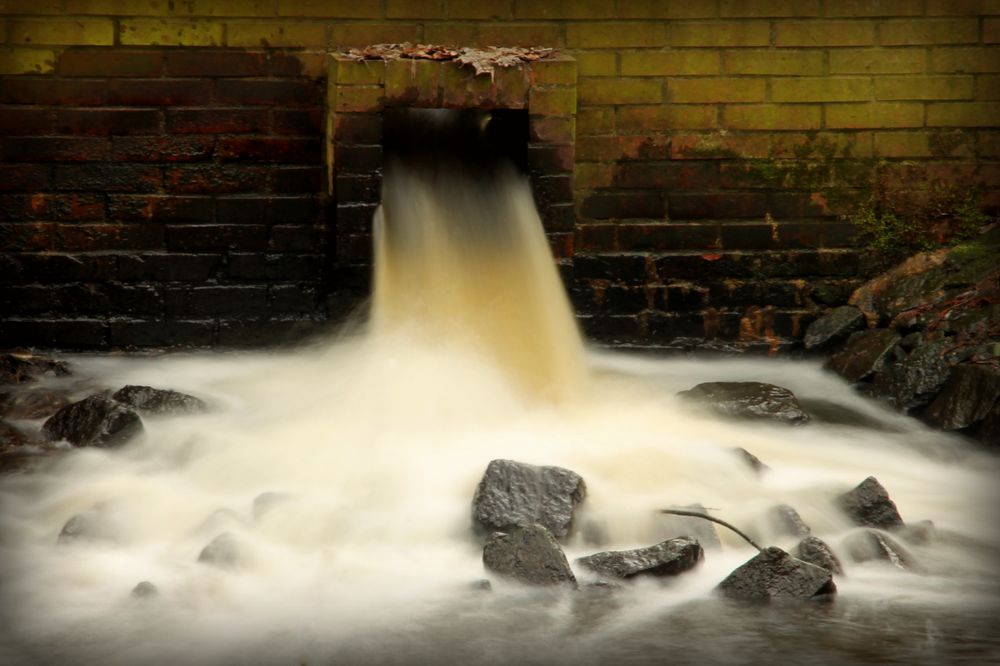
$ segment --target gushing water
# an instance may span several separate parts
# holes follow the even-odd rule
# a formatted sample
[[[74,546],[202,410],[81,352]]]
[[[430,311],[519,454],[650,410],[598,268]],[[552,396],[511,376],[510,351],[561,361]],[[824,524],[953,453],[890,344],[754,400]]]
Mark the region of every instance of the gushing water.
[[[78,377],[96,377],[101,387],[151,383],[199,395],[213,406],[205,415],[146,419],[146,435],[118,450],[75,449],[24,474],[0,479],[0,664],[437,664],[665,663],[983,663],[1000,655],[992,624],[998,596],[997,459],[864,400],[813,363],[776,360],[660,359],[594,351],[584,355],[525,185],[509,173],[485,186],[396,171],[386,177],[373,316],[366,330],[295,353],[73,358]],[[907,573],[884,563],[848,564],[835,603],[745,608],[713,597],[711,588],[755,551],[726,532],[698,570],[665,582],[638,581],[619,591],[530,589],[495,578],[492,593],[473,585],[484,576],[480,544],[470,531],[470,502],[477,480],[494,457],[569,467],[585,477],[589,491],[566,551],[571,559],[597,551],[648,545],[672,536],[658,508],[700,503],[769,544],[791,546],[763,517],[776,502],[793,505],[816,534],[840,550],[853,529],[833,505],[833,497],[873,474],[888,488],[907,521],[933,520],[939,536],[927,545],[910,546],[928,573]],[[675,393],[702,381],[753,379],[787,386],[804,399],[824,399],[848,407],[879,427],[812,424],[798,428],[718,421],[676,400]],[[223,566],[198,560],[203,548],[223,533],[231,546]],[[92,536],[59,542],[66,521],[82,513]],[[731,450],[750,450],[772,468],[759,477]],[[135,598],[129,593],[139,581],[152,581],[159,594]],[[79,383],[81,397],[97,387]]]

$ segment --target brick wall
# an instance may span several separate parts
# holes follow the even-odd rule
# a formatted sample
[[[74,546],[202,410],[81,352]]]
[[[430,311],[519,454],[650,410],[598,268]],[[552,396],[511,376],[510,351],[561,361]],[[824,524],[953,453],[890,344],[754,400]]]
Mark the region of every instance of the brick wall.
[[[320,147],[324,53],[330,50],[385,41],[556,46],[577,60],[575,197],[576,227],[567,278],[585,326],[595,336],[622,342],[661,342],[679,335],[761,338],[796,335],[819,308],[842,300],[866,266],[849,214],[864,197],[875,160],[919,174],[913,188],[939,178],[981,188],[986,207],[1000,204],[1000,3],[995,0],[469,0],[0,0],[0,219],[1,343],[87,346],[246,342],[324,317],[323,296],[359,287],[339,271],[334,246],[337,216],[324,217]]]

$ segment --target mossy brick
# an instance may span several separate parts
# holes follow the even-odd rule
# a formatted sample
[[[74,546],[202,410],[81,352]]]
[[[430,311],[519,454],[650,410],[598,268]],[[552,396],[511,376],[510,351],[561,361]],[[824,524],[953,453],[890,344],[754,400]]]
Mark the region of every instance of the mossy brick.
[[[668,80],[668,101],[675,103],[754,102],[764,101],[766,92],[766,83],[764,79],[723,77],[703,78],[685,78],[679,77]]]
[[[720,185],[719,164],[714,160],[702,161],[630,162],[621,165],[616,175],[615,183],[619,188],[632,189],[706,190],[718,189]]]
[[[923,73],[927,71],[929,59],[926,48],[866,48],[864,49],[832,49],[829,54],[830,74],[898,74]]]
[[[48,74],[54,71],[56,59],[56,54],[53,50],[38,48],[0,47],[0,74],[5,75],[36,74]]]
[[[95,15],[118,16],[166,16],[171,13],[170,0],[65,0],[65,12],[69,15]]]
[[[528,105],[529,110],[532,115],[547,116],[570,116],[575,114],[577,103],[577,90],[570,88],[531,88],[529,92]]]
[[[530,86],[530,70],[524,66],[515,66],[517,67],[498,68],[493,77],[491,94],[497,107],[519,109],[526,108],[528,93]],[[468,68],[464,68],[467,73]]]
[[[583,161],[642,160],[662,160],[667,159],[670,153],[670,136],[655,134],[642,134],[640,135],[618,136],[582,137],[577,139],[577,158]]]
[[[609,162],[581,162],[577,161],[574,167],[575,185],[577,189],[587,189],[606,188],[611,187],[614,183],[616,164]]]
[[[952,76],[942,75],[940,76],[914,76],[910,77],[896,76],[884,76],[875,78],[875,96],[877,100],[952,100],[971,99],[973,95],[973,76]]]
[[[385,0],[386,19],[437,19],[444,18],[444,0]]]
[[[120,20],[119,36],[120,42],[125,45],[207,46],[217,46],[223,44],[224,27],[222,23],[202,20],[127,19]]]
[[[981,73],[1000,72],[1000,46],[984,46],[982,47],[945,47],[933,48],[931,52],[931,71],[939,73]]]
[[[172,4],[173,14],[182,16],[213,17],[275,17],[275,4],[273,0],[176,0]]]
[[[511,19],[513,15],[512,8],[509,3],[486,3],[481,0],[447,0],[447,18],[452,19],[474,19],[497,20]]]
[[[670,158],[676,160],[701,159],[727,159],[736,158],[767,157],[770,152],[770,139],[767,134],[757,133],[741,134],[727,131],[723,132],[713,132],[673,134],[671,138]]]
[[[571,23],[566,26],[566,45],[570,48],[648,47],[657,47],[664,46],[666,42],[666,32],[665,25],[659,22],[641,23],[619,23],[602,22],[598,23]]]
[[[670,104],[655,106],[636,106],[619,108],[617,112],[617,126],[619,131],[632,132],[645,130],[662,131],[677,129],[712,129],[718,127],[718,115],[715,105]]]
[[[720,13],[722,17],[814,17],[820,15],[820,5],[819,0],[721,0]]]
[[[871,99],[871,80],[867,77],[783,77],[772,79],[771,84],[771,90],[772,100],[776,102],[812,102],[835,101],[854,101]]]
[[[363,112],[378,111],[383,107],[385,98],[385,89],[381,86],[345,86],[337,85],[336,90],[336,97],[334,110],[340,112]]]
[[[922,12],[921,3],[910,0],[836,0],[838,2],[826,3],[824,15],[828,17],[841,17],[845,18],[868,17],[921,16]]]
[[[385,89],[386,103],[401,106],[411,105],[425,107],[438,105],[441,97],[439,75],[442,68],[436,61],[397,60],[385,62]]]
[[[614,17],[614,4],[606,0],[548,0],[541,2],[534,0],[514,0],[514,16],[519,19],[524,18],[541,19],[597,19]]]
[[[227,24],[226,42],[228,46],[247,47],[321,47],[327,45],[326,28],[325,24],[302,21],[298,22],[269,22],[231,22]]]
[[[608,134],[614,132],[615,126],[615,111],[613,107],[580,107],[577,112],[576,122],[577,132],[577,136],[584,136]]]
[[[529,125],[530,137],[532,141],[561,144],[572,144],[575,138],[575,119],[571,117],[536,117],[531,119]]]
[[[922,103],[912,102],[872,102],[870,103],[856,103],[828,104],[825,108],[825,122],[827,128],[840,129],[870,128],[874,129],[906,127],[921,127],[924,123],[924,108]]]
[[[379,43],[390,43],[415,42],[419,40],[420,28],[419,24],[406,22],[394,23],[357,23],[335,22],[330,25],[330,47],[337,48],[362,47],[367,45]]]
[[[1000,102],[942,102],[927,104],[927,125],[935,127],[995,127],[1000,116]]]
[[[441,105],[447,108],[497,108],[505,106],[500,100],[500,87],[488,75],[475,75],[473,69],[461,66],[455,62],[439,64]],[[524,104],[523,91],[520,99],[516,99],[516,94],[512,93],[509,102],[513,109]],[[513,75],[522,81],[522,91],[527,90],[527,83],[523,81],[523,72],[518,69]],[[496,78],[512,76],[510,72],[502,74],[498,73]]]
[[[429,44],[460,44],[464,46],[482,46],[483,44],[478,37],[478,29],[476,23],[459,23],[452,21],[444,22],[428,22],[424,24],[423,41]]]
[[[691,19],[714,18],[719,15],[716,0],[687,0],[687,2],[666,2],[662,0],[628,0],[628,2],[618,2],[618,18],[633,19]]]
[[[683,22],[672,23],[668,29],[668,40],[670,45],[676,47],[766,46],[770,43],[770,24],[766,21],[743,20],[739,21]]]
[[[795,104],[758,104],[750,105],[732,104],[723,108],[723,126],[729,129],[762,130],[786,130],[819,129],[821,121],[821,107],[817,105]]]
[[[976,94],[975,96],[977,100],[995,100],[1000,99],[1000,75],[981,75],[976,78],[975,89],[976,87]]]
[[[824,71],[824,53],[820,50],[787,50],[727,49],[722,52],[723,69],[728,74],[769,75],[821,75]]]
[[[114,41],[114,22],[110,19],[90,19],[64,20],[48,18],[42,19],[10,20],[8,24],[7,41],[11,44],[58,45],[112,45]]]
[[[366,2],[355,0],[277,0],[277,15],[282,16],[311,17],[333,19],[343,18],[374,19],[381,18],[381,9],[378,2]],[[202,0],[213,4],[216,0]],[[268,1],[267,5],[273,5],[272,1]]]
[[[578,86],[579,103],[592,105],[611,104],[631,104],[658,103],[662,101],[663,95],[663,81],[659,79],[641,78],[593,78],[587,77],[580,79]]]
[[[920,20],[907,19],[883,21],[878,24],[880,43],[887,46],[935,44],[965,44],[977,42],[979,37],[979,22],[975,19],[948,19],[944,20],[932,19]]]
[[[581,51],[574,54],[577,63],[578,73],[581,76],[614,76],[617,72],[617,61],[615,52],[611,51],[602,51]]]
[[[328,77],[339,84],[348,85],[377,85],[385,82],[385,62],[380,60],[356,60],[334,56],[330,56],[330,69]]]
[[[911,131],[909,132],[876,132],[874,137],[876,154],[880,157],[889,158],[930,157],[929,134],[924,131]]]
[[[559,146],[543,144],[529,144],[527,156],[529,169],[534,173],[547,174],[565,173],[572,171],[575,158],[575,151],[574,146],[570,145]]]
[[[708,75],[720,73],[720,57],[718,52],[707,49],[682,49],[665,51],[625,51],[620,53],[621,65],[621,75],[626,76],[635,76]]]
[[[874,44],[875,25],[868,21],[780,21],[775,23],[775,46],[857,46]]]
[[[1000,18],[991,18],[983,20],[982,38],[983,42],[989,44],[995,44],[1000,43]]]
[[[870,132],[823,131],[819,132],[812,131],[807,133],[791,132],[776,133],[772,135],[770,156],[776,158],[793,158],[828,162],[835,158],[866,158],[872,156],[872,136]]]
[[[554,23],[503,23],[493,24],[485,23],[478,26],[477,35],[477,41],[480,45],[521,46],[539,46],[558,47],[563,45],[563,32],[561,27]]]
[[[529,65],[530,77],[533,85],[574,85],[577,81],[577,62],[568,58],[554,58],[535,61]]]

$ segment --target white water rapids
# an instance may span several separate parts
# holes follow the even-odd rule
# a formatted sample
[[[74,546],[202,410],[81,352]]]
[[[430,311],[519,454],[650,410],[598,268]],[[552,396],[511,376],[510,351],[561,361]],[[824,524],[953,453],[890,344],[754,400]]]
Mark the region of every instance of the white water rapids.
[[[266,665],[437,664],[996,663],[1000,650],[995,628],[998,595],[998,459],[867,401],[813,362],[766,359],[657,358],[592,350],[584,354],[525,185],[511,174],[480,193],[457,186],[438,197],[419,179],[388,182],[373,323],[325,343],[292,352],[71,357],[80,397],[99,388],[141,383],[188,392],[211,403],[208,414],[145,419],[146,434],[120,449],[77,449],[0,483],[0,663],[108,666],[254,664]],[[699,503],[768,544],[791,548],[796,541],[776,533],[764,517],[773,505],[787,502],[846,562],[835,602],[747,606],[717,599],[713,586],[756,551],[726,530],[697,570],[669,580],[633,582],[620,591],[533,589],[486,575],[481,562],[481,542],[471,533],[470,498],[489,460],[496,458],[567,467],[583,476],[589,489],[566,549],[570,560],[593,552],[650,545],[672,536],[657,509]],[[814,423],[799,428],[720,421],[681,403],[674,394],[703,381],[768,381],[791,389],[801,398],[836,402],[882,424],[880,428]],[[871,474],[888,489],[906,521],[933,520],[938,536],[928,545],[907,545],[928,572],[908,573],[883,562],[852,563],[840,546],[854,529],[832,501]],[[240,556],[232,569],[197,561],[203,547],[224,531],[235,536]],[[57,542],[66,521],[86,511],[100,528],[97,538]],[[490,218],[484,233],[450,234],[445,225]],[[772,468],[759,477],[732,448],[744,447]],[[152,581],[159,594],[135,599],[129,593],[139,581]],[[479,590],[474,582],[489,577],[494,590]],[[497,232],[501,218],[516,226]]]

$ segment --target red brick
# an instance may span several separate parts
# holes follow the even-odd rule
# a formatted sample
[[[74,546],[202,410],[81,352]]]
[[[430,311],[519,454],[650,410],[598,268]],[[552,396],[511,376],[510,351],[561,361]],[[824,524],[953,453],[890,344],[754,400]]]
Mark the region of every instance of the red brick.
[[[103,138],[63,137],[56,138],[46,137],[31,137],[29,138],[8,138],[4,140],[4,160],[14,162],[47,162],[62,161],[75,162],[98,161],[107,159],[109,151],[109,142]]]
[[[684,161],[680,162],[629,162],[620,165],[615,182],[618,187],[626,188],[677,189],[717,189],[719,185],[719,168],[717,163],[713,162]]]
[[[81,252],[94,252],[144,250],[154,250],[164,248],[164,231],[162,225],[148,224],[139,225],[129,224],[104,224],[68,225],[64,224],[56,226],[54,246]]]
[[[220,101],[225,103],[270,106],[296,107],[318,105],[322,98],[319,86],[312,81],[298,80],[222,79],[217,82],[217,94]]]
[[[233,50],[203,49],[168,50],[166,57],[166,72],[167,76],[190,77],[228,77],[263,76],[268,72],[265,54]]]
[[[646,224],[620,224],[617,231],[618,245],[621,250],[631,252],[654,252],[674,250],[711,250],[719,247],[718,228],[716,223],[700,224],[690,222],[679,224],[664,223]]]
[[[227,134],[266,133],[269,125],[267,111],[262,109],[222,108],[210,109],[170,109],[166,111],[166,130],[171,133],[182,134]]]
[[[56,166],[53,181],[54,190],[76,190],[96,192],[125,192],[144,193],[157,191],[160,187],[162,179],[160,169],[156,167],[146,167],[134,165],[112,164],[85,164],[87,165]]]
[[[186,106],[203,105],[211,98],[212,86],[211,81],[191,80],[148,79],[116,79],[109,83],[107,96],[108,104],[150,106]]]
[[[0,164],[0,191],[15,192],[33,192],[43,190],[48,186],[51,166],[45,165],[14,164]]]
[[[0,108],[0,136],[23,136],[52,134],[53,125],[53,113],[46,109]]]
[[[326,171],[324,167],[304,166],[294,166],[271,169],[269,178],[270,189],[277,194],[286,193],[313,193],[320,192],[325,185]]]
[[[733,218],[763,218],[767,211],[767,201],[764,193],[749,193],[728,192],[707,194],[669,193],[669,219],[710,219]]]
[[[0,87],[0,103],[19,104],[48,104],[89,106],[103,104],[107,85],[104,80],[86,80],[60,79],[17,76],[19,77],[3,77]]]
[[[317,135],[322,134],[324,127],[324,118],[321,109],[293,110],[275,109],[273,113],[273,120],[272,133],[279,135]]]
[[[61,76],[124,77],[157,77],[162,74],[163,62],[163,55],[161,51],[136,50],[115,48],[89,49],[71,49],[65,51],[61,56],[58,63],[58,71]]]
[[[224,161],[245,161],[299,163],[318,163],[322,158],[320,141],[313,139],[261,138],[238,138],[222,137],[217,140],[216,155]]]
[[[212,157],[215,141],[213,137],[191,136],[193,137],[126,137],[113,139],[111,157],[114,161],[135,162],[180,162],[205,161]]]
[[[81,135],[79,134],[104,136],[109,135],[137,135],[158,133],[160,124],[160,112],[151,110],[127,109],[74,109],[58,111],[56,117],[56,131],[62,134]]]
[[[228,166],[214,164],[210,165],[197,164],[172,167],[167,169],[164,174],[164,187],[168,192],[185,193],[202,193],[206,194],[260,191],[264,189],[267,177],[266,168],[246,165]]]
[[[0,195],[0,219],[7,221],[32,220],[99,220],[104,218],[103,194],[64,194],[38,193],[36,194],[10,194]]]
[[[214,217],[214,201],[209,197],[189,197],[150,195],[110,194],[108,198],[108,219],[127,221],[195,222],[211,222]]]

